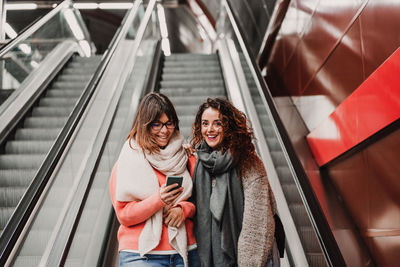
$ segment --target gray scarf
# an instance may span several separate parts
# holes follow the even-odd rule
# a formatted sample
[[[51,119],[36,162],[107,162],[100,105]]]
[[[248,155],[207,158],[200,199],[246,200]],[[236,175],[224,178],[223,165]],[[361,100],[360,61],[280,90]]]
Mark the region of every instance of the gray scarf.
[[[202,266],[213,266],[213,258],[219,257],[223,257],[222,261],[228,266],[233,266],[237,265],[237,244],[242,225],[244,204],[242,184],[238,177],[235,165],[232,156],[229,152],[214,151],[203,141],[197,150],[198,159],[193,178],[194,182],[193,199],[196,206],[195,229],[198,248],[199,259]],[[221,238],[217,242],[213,242],[213,238]],[[221,246],[216,248],[215,243]]]

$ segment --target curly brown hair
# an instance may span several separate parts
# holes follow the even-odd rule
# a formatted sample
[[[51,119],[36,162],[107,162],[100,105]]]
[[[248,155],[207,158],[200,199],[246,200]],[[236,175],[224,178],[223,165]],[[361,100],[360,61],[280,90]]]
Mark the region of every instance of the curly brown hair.
[[[224,135],[221,145],[221,149],[225,151],[229,150],[232,154],[234,161],[238,164],[238,168],[241,173],[251,165],[252,165],[252,160],[255,156],[255,147],[252,141],[254,137],[253,131],[245,114],[239,110],[228,100],[220,98],[208,98],[207,101],[200,105],[196,115],[195,120],[192,126],[192,137],[190,142],[193,147],[199,146],[203,139],[201,131],[201,125],[202,115],[205,110],[209,108],[212,108],[219,111],[222,123]]]
[[[150,93],[145,95],[141,101],[131,130],[128,136],[130,146],[132,147],[131,141],[134,137],[139,147],[141,147],[143,151],[147,151],[150,153],[158,152],[160,149],[156,142],[150,133],[151,122],[152,123],[156,121],[165,113],[171,122],[172,121],[175,125],[175,131],[179,131],[179,120],[177,116],[176,111],[172,103],[168,97],[160,93]]]

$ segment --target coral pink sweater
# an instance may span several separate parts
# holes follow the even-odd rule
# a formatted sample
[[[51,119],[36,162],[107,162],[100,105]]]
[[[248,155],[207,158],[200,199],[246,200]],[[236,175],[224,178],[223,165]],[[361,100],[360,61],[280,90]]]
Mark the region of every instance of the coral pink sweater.
[[[161,200],[159,192],[141,201],[121,202],[116,200],[115,196],[116,182],[116,164],[112,171],[110,181],[110,190],[111,198],[118,220],[121,224],[118,231],[119,251],[124,250],[138,250],[138,243],[139,237],[147,219],[151,217],[152,215],[165,206],[165,203]],[[193,203],[186,201],[178,202],[178,206],[182,208],[185,221],[186,230],[187,234],[188,246],[196,244],[196,241],[193,230],[193,223],[191,219],[194,215],[195,211],[195,207]],[[165,251],[174,250],[169,242],[167,225],[163,224],[163,226],[160,243],[158,245],[153,251]],[[160,172],[154,169],[160,186],[166,183],[166,176]],[[188,164],[191,176],[193,175],[196,159],[193,155],[189,159]]]

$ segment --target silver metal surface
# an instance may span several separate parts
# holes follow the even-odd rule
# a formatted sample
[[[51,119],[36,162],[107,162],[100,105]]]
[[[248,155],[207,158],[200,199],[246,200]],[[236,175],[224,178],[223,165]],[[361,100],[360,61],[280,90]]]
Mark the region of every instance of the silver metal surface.
[[[65,0],[41,19],[21,34],[11,41],[11,45],[7,45],[0,53],[0,58],[2,57],[8,52],[16,46],[19,42],[24,40],[34,33],[35,32],[42,26],[45,24],[52,18],[57,14],[64,8],[68,7],[70,5],[70,1],[69,0]]]
[[[0,132],[8,125],[13,122],[20,111],[34,95],[40,94],[39,89],[43,90],[46,88],[41,88],[43,84],[60,63],[66,58],[79,51],[79,47],[76,42],[69,40],[58,45],[44,60],[41,65],[30,74],[23,82],[16,92],[4,102],[0,109]]]

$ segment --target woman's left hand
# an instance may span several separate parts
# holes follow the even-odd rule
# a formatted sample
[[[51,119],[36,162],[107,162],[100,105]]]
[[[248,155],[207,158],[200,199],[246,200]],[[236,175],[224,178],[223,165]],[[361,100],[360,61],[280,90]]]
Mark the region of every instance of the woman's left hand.
[[[183,144],[183,148],[184,148],[186,153],[187,153],[188,156],[192,156],[195,152],[196,150],[189,144]]]
[[[164,222],[167,226],[176,227],[180,227],[184,221],[185,220],[184,218],[183,211],[181,207],[177,206],[170,209],[164,214]]]

